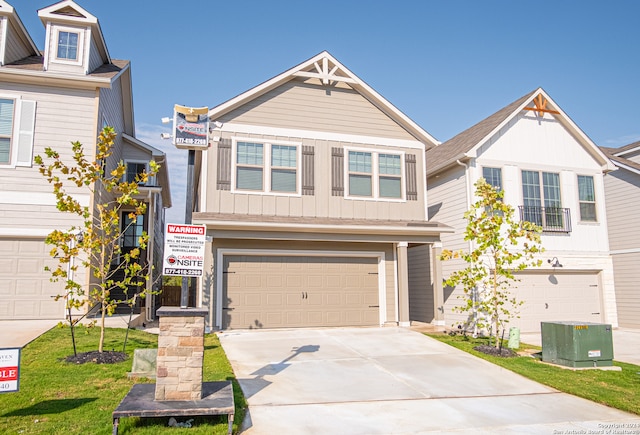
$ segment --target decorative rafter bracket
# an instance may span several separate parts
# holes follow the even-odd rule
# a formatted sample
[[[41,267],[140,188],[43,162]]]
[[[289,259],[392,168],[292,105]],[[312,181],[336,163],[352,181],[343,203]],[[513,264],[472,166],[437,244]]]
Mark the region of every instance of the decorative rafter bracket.
[[[538,94],[533,100],[535,107],[525,107],[523,110],[535,111],[539,117],[543,117],[545,113],[560,114],[560,112],[546,108],[548,100],[541,95],[543,94]]]
[[[341,70],[340,66],[331,62],[329,58],[323,57],[320,64],[318,61],[314,62],[311,70],[307,71],[298,71],[293,74],[294,76],[319,79],[323,85],[328,85],[332,82],[341,82],[353,84],[357,84],[356,80],[346,75],[338,75],[345,72]]]

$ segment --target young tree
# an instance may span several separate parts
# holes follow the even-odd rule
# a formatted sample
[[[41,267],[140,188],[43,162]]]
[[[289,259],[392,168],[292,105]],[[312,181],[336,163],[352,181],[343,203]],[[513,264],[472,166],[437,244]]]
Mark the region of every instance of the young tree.
[[[128,229],[120,220],[125,212],[130,226],[146,212],[146,204],[135,196],[139,193],[139,186],[157,173],[159,166],[151,159],[150,171],[141,173],[131,182],[124,181],[125,165],[121,160],[111,172],[105,173],[106,162],[112,156],[116,134],[113,128],[105,126],[98,138],[95,160],[87,160],[82,144],[78,142],[72,143],[73,164],[64,163],[59,153],[50,148],[45,149],[46,164],[43,156],[36,156],[34,161],[39,167],[40,172],[52,186],[56,199],[56,206],[59,211],[76,215],[81,223],[65,230],[53,230],[44,241],[53,247],[49,253],[59,261],[57,267],[51,271],[53,281],[65,280],[65,294],[56,297],[66,299],[67,309],[78,309],[86,304],[92,307],[98,305],[101,310],[99,352],[103,352],[106,315],[112,315],[118,303],[134,303],[136,296],[144,297],[151,266],[145,264],[145,259],[140,258],[141,250],[146,248],[148,236],[144,231],[139,238],[138,247],[128,252],[123,252],[120,245],[121,237]],[[82,205],[74,195],[81,189],[88,189],[94,202],[90,205]],[[90,275],[88,290],[76,278],[79,265],[84,267]],[[111,295],[115,289],[122,289],[126,300],[117,300]],[[129,288],[139,289],[133,295],[129,295]]]
[[[460,284],[464,292],[465,303],[453,309],[459,312],[468,313],[474,326],[474,336],[479,328],[489,328],[498,339],[500,329],[511,319],[518,316],[518,308],[523,302],[517,300],[510,290],[518,280],[513,272],[530,267],[539,267],[543,261],[535,257],[543,251],[540,239],[542,228],[528,221],[514,221],[514,208],[503,202],[503,192],[495,189],[482,178],[475,184],[477,200],[464,215],[467,225],[464,235],[466,240],[472,242],[472,248],[470,252],[443,250],[441,260],[460,258],[468,265],[463,269],[456,271],[445,281],[445,285],[453,287]],[[497,338],[496,347],[500,346]]]

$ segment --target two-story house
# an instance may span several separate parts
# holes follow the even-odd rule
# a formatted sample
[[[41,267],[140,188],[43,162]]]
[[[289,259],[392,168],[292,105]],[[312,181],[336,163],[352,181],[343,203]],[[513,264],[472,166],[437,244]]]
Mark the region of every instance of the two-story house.
[[[509,326],[517,326],[524,332],[540,332],[540,321],[573,321],[606,322],[617,326],[617,320],[612,260],[609,254],[603,175],[616,168],[604,154],[540,87],[437,147],[427,151],[427,179],[430,204],[430,218],[454,227],[457,231],[442,236],[443,247],[453,250],[469,250],[471,242],[464,240],[465,221],[463,215],[474,201],[474,184],[481,177],[504,192],[504,201],[513,206],[519,219],[534,222],[543,227],[542,245],[546,250],[540,258],[544,262],[540,268],[528,269],[518,273],[513,294],[525,304],[520,308],[520,317],[512,320]],[[467,316],[453,311],[453,307],[462,303],[458,297],[463,292],[458,288],[445,288],[440,309],[444,316],[446,325],[461,324],[468,320]],[[465,266],[460,259],[443,262],[443,274],[445,278],[453,271]]]
[[[616,297],[619,327],[640,328],[640,292],[638,285],[640,278],[640,233],[638,229],[640,221],[640,215],[636,213],[636,207],[640,202],[640,142],[635,142],[619,148],[601,148],[618,169],[608,174],[604,177],[605,192],[607,197],[607,216],[609,232],[609,242],[613,261]]]
[[[161,261],[165,208],[171,205],[167,167],[164,153],[135,138],[130,61],[111,59],[98,19],[72,0],[64,0],[37,11],[46,31],[43,52],[39,50],[12,6],[0,0],[0,250],[5,258],[0,267],[0,319],[64,318],[64,300],[56,300],[55,296],[62,293],[62,284],[50,282],[50,273],[43,269],[56,263],[49,254],[51,247],[44,244],[45,236],[55,229],[65,229],[81,223],[69,214],[57,211],[51,187],[32,162],[35,155],[44,155],[45,147],[51,147],[71,162],[71,142],[81,141],[88,159],[95,155],[96,139],[100,130],[107,125],[114,127],[118,135],[113,158],[106,163],[106,171],[113,169],[119,160],[127,164],[127,177],[133,177],[153,159],[160,163],[161,171],[145,186],[141,186],[141,194],[148,203],[148,210],[143,219],[128,227],[122,242],[124,250],[138,243],[136,235],[144,229],[151,235],[151,241],[145,254],[148,265]],[[83,205],[90,205],[96,198],[85,189],[79,189],[74,193]],[[145,302],[148,316],[153,315],[152,298]],[[87,271],[78,271],[84,277],[74,277],[89,284]],[[150,289],[160,276],[155,272],[155,277],[147,284]],[[128,224],[127,217],[122,217],[123,225]]]
[[[427,220],[427,194],[425,180],[425,151],[437,144],[436,140],[328,53],[324,52],[210,110],[212,147],[197,155],[196,170],[198,177],[193,224],[204,224],[212,241],[207,250],[206,274],[200,282],[198,304],[209,308],[209,325],[217,329],[368,325],[410,325],[410,299],[433,297],[431,288],[411,288],[410,282],[439,274],[436,268],[413,250],[438,251],[440,233],[448,229]],[[435,287],[441,287],[441,280],[436,280]]]

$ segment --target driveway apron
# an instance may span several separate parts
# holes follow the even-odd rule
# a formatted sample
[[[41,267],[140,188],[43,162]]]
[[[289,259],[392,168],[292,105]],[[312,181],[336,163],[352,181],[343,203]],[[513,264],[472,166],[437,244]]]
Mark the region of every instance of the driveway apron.
[[[231,331],[220,333],[220,340],[249,404],[249,411],[243,427],[245,434],[410,434],[448,432],[499,433],[568,433],[572,430],[582,431],[599,430],[606,424],[625,424],[640,431],[640,417],[556,391],[413,331],[401,328],[334,328],[328,329],[310,329]]]

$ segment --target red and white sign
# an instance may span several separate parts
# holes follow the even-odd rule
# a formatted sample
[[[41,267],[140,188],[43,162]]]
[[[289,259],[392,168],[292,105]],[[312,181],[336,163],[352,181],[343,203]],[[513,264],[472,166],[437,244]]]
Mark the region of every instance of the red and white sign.
[[[163,263],[163,275],[182,276],[202,276],[204,267],[205,243],[205,227],[197,225],[173,224],[167,224],[165,231],[164,260]]]
[[[0,393],[7,392],[15,392],[19,390],[20,357],[20,348],[6,348],[4,349],[0,349]]]

